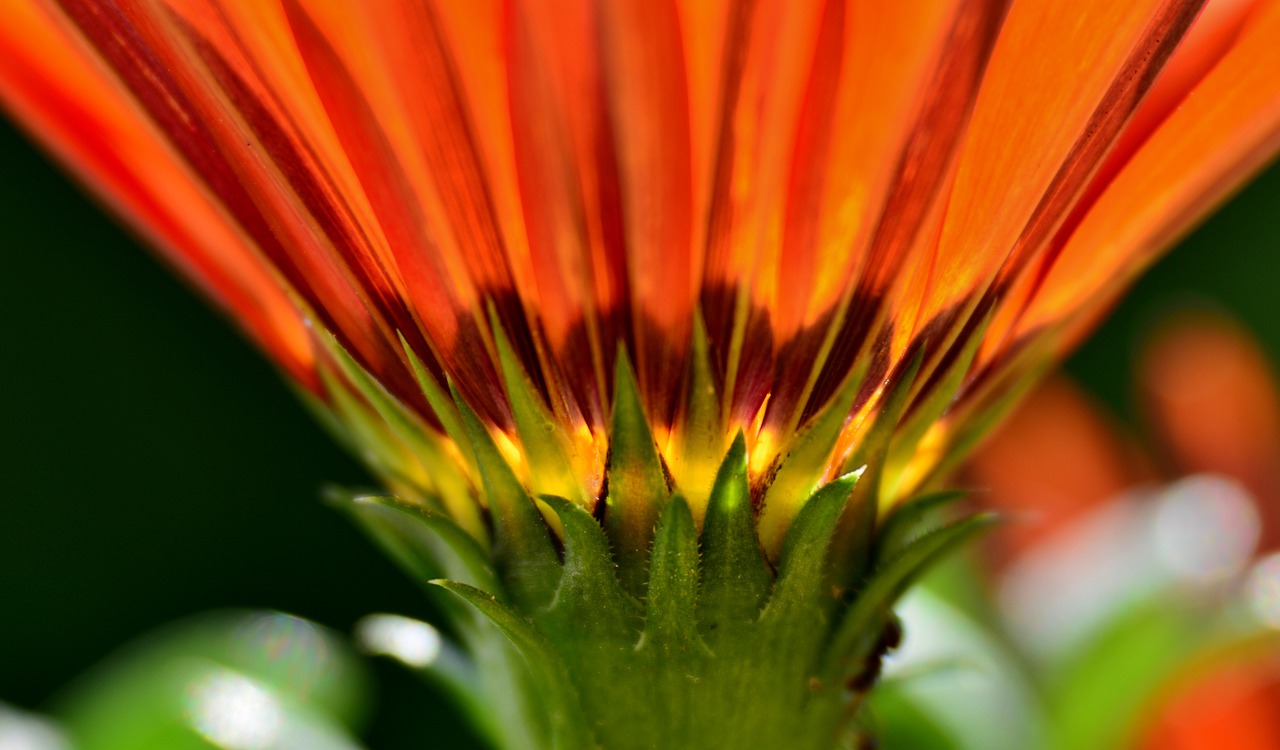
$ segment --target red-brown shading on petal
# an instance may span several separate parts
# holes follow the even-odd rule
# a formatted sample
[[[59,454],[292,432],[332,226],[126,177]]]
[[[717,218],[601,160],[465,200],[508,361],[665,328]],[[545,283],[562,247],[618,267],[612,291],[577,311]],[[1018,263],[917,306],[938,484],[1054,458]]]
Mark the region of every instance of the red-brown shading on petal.
[[[692,175],[687,76],[679,13],[673,0],[620,0],[599,4],[598,31],[605,93],[617,157],[618,179],[632,313],[635,367],[649,408],[660,424],[670,423],[682,362],[690,333],[698,273],[692,253]]]
[[[943,330],[954,330],[949,317],[961,325],[998,278],[1011,278],[1042,250],[1117,139],[1200,7],[1198,2],[1147,0],[1128,3],[1096,2],[1078,3],[1032,2],[1014,4],[1003,28],[975,109],[972,126],[962,150],[933,269],[920,317],[923,324],[940,317]]]

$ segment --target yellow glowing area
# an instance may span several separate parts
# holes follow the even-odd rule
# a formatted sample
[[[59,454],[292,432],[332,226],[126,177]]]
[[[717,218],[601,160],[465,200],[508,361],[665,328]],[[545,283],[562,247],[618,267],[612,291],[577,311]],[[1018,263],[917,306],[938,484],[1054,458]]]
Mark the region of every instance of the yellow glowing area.
[[[492,437],[500,453],[523,483],[527,486],[529,482],[529,467],[516,439],[502,430],[491,430]]]
[[[765,430],[756,434],[753,441],[748,437],[749,455],[748,467],[751,476],[756,477],[762,476],[769,468],[777,454],[778,442],[776,434],[771,430]]]
[[[597,498],[600,493],[604,476],[604,457],[607,453],[608,437],[604,431],[595,432],[584,422],[579,421],[570,434],[574,470],[582,484],[587,499]]]
[[[906,464],[896,476],[885,476],[882,482],[880,499],[881,511],[886,510],[917,489],[929,477],[946,455],[951,437],[951,428],[946,422],[937,422],[931,426],[915,448]]]

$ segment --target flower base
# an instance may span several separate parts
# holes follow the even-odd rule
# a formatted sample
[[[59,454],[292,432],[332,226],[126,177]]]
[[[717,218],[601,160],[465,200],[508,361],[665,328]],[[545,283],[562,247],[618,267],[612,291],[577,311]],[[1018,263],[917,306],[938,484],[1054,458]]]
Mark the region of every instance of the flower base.
[[[852,505],[874,503],[873,495],[856,492],[859,473],[824,484],[808,498],[789,527],[776,562],[760,551],[747,479],[745,447],[739,437],[721,465],[700,531],[686,501],[676,493],[665,502],[641,560],[628,559],[606,524],[576,504],[558,498],[524,499],[525,512],[508,512],[496,531],[492,553],[442,514],[387,498],[348,496],[343,505],[415,576],[453,594],[445,602],[464,647],[474,661],[475,680],[461,687],[478,727],[497,747],[626,750],[647,748],[827,748],[856,746],[858,707],[875,682],[882,653],[896,645],[899,633],[890,607],[908,584],[939,556],[990,522],[988,516],[973,516],[929,530],[930,512],[957,495],[936,495],[907,503],[882,520]],[[494,465],[485,475],[492,509],[502,513],[500,496],[519,487],[502,465]],[[868,539],[860,555],[849,555],[847,539]]]

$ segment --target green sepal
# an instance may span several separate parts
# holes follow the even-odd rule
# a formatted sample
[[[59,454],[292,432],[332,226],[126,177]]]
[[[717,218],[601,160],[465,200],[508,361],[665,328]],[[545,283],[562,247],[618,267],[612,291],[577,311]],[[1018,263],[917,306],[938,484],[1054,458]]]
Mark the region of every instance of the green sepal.
[[[578,479],[571,457],[573,453],[563,428],[550,411],[522,366],[491,304],[489,308],[490,322],[502,376],[522,450],[530,467],[534,467],[531,478],[533,492],[566,497],[585,507],[589,504],[584,488]]]
[[[874,646],[893,605],[909,585],[947,553],[980,532],[992,527],[998,518],[992,513],[979,513],[927,533],[906,546],[894,557],[886,561],[878,568],[860,591],[836,628],[829,647],[829,657],[822,675],[824,683],[832,684],[843,681],[860,667],[859,663]]]
[[[636,380],[624,350],[619,348],[615,371],[615,394],[613,407],[611,439],[607,471],[608,487],[604,525],[616,551],[620,580],[627,591],[636,596],[642,596],[647,566],[648,549],[658,517],[667,501],[669,491],[656,445],[641,402]]]
[[[859,370],[851,373],[832,399],[821,409],[787,451],[765,493],[758,523],[762,546],[771,557],[778,555],[788,524],[797,513],[801,504],[814,492],[830,460],[832,451],[849,417],[856,397],[863,384],[866,368],[864,364]]]
[[[846,470],[862,469],[866,472],[838,524],[831,562],[832,581],[839,589],[846,589],[864,577],[871,564],[879,510],[885,458],[888,454],[891,440],[909,404],[913,388],[924,359],[924,347],[921,346],[899,377],[894,379],[895,385],[882,402],[873,423],[845,465]]]
[[[550,726],[551,746],[554,750],[591,750],[595,746],[590,736],[572,683],[563,662],[543,636],[514,609],[501,602],[493,595],[461,582],[437,579],[429,582],[453,594],[474,608],[498,629],[524,658],[541,690],[546,720]]]
[[[899,432],[895,447],[901,446],[903,452],[913,452],[928,429],[940,419],[952,402],[964,383],[967,376],[971,374],[971,366],[985,340],[985,333],[995,315],[993,311],[988,313],[962,348],[945,375],[913,410]],[[928,384],[921,382],[920,388]]]
[[[671,471],[676,480],[676,485],[685,496],[696,522],[701,521],[709,504],[717,470],[723,458],[725,433],[723,416],[714,376],[709,344],[704,321],[700,313],[695,312],[692,339],[687,371],[687,390],[676,437],[678,447],[671,457]]]
[[[330,367],[323,366],[318,368],[320,378],[333,409],[347,435],[347,441],[356,448],[355,455],[376,474],[384,476],[390,480],[415,489],[421,485],[414,477],[414,465],[421,466],[418,461],[375,414],[346,383],[341,376]],[[422,498],[439,506],[439,497],[432,496]]]
[[[674,494],[664,510],[658,524],[651,556],[645,620],[645,646],[686,651],[692,649],[705,650],[698,633],[697,610],[699,559],[697,532],[688,504],[680,494]]]
[[[445,433],[458,447],[471,470],[476,470],[476,460],[456,405],[447,389],[443,388],[427,370],[424,364],[408,343],[403,334],[399,334],[401,345],[408,360],[416,381],[433,414],[440,423]]]
[[[924,359],[924,348],[922,344],[899,377],[893,378],[893,386],[880,403],[873,422],[862,437],[857,448],[843,466],[847,471],[855,470],[864,466],[873,467],[878,465],[888,450],[889,444],[906,410]]]
[[[574,502],[554,496],[542,496],[542,500],[557,514],[563,527],[564,543],[564,559],[561,579],[547,619],[552,621],[551,626],[587,627],[597,625],[638,628],[639,604],[625,593],[618,581],[608,539],[594,517]]]
[[[932,526],[937,512],[966,498],[968,493],[961,489],[928,493],[908,500],[892,510],[885,518],[876,536],[874,559],[877,565],[881,565],[896,556],[913,541],[926,533]]]
[[[459,412],[477,461],[494,521],[494,560],[502,580],[507,584],[510,595],[524,609],[545,608],[551,601],[560,578],[560,560],[549,530],[540,512],[503,457],[479,418],[455,390],[451,388]]]
[[[759,618],[774,576],[763,556],[757,539],[747,474],[747,459],[744,435],[739,431],[719,469],[713,486],[701,536],[701,590],[699,604],[699,619],[704,638],[711,642],[723,626],[753,622]]]
[[[375,410],[395,436],[406,443],[415,451],[425,451],[436,452],[436,446],[428,445],[424,436],[425,426],[358,363],[351,356],[332,334],[326,332],[317,337],[323,344],[326,351],[337,364],[348,381],[365,400]]]
[[[361,494],[337,487],[326,488],[326,500],[346,513],[375,538],[414,580],[424,583],[443,575],[489,591],[500,590],[500,584],[487,554],[470,534],[445,515],[391,497]]]
[[[851,473],[836,479],[817,490],[800,510],[788,531],[780,555],[777,580],[762,619],[766,621],[790,618],[801,612],[808,612],[819,618],[829,611],[837,599],[829,593],[827,577],[829,554],[837,520],[843,512],[861,473]]]
[[[425,424],[397,399],[345,350],[331,333],[323,333],[317,337],[350,385],[381,419],[380,423],[364,427],[363,434],[375,430],[381,434],[378,451],[388,456],[407,454],[406,462],[419,464],[421,477],[408,479],[415,485],[425,480],[460,524],[479,539],[487,541],[487,532],[472,495],[470,480],[459,469],[456,459],[446,453]],[[326,384],[337,401],[344,404],[344,412],[352,417],[351,411],[364,412],[347,399],[346,389],[331,380]]]

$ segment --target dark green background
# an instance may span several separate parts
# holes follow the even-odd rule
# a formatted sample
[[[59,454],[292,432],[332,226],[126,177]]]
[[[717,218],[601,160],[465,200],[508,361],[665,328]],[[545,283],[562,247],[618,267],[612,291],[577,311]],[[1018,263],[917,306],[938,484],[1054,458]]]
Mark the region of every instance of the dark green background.
[[[72,677],[133,636],[164,622],[210,608],[276,607],[347,631],[359,616],[376,610],[428,616],[422,597],[346,520],[317,502],[317,489],[326,481],[361,482],[363,472],[317,428],[270,367],[228,326],[59,174],[9,126],[0,124],[0,247],[0,374],[0,700],[38,708]],[[1271,169],[1154,270],[1070,365],[1073,372],[1121,413],[1129,412],[1127,370],[1142,332],[1167,308],[1199,297],[1231,310],[1257,333],[1273,356],[1280,352],[1280,257],[1280,169]],[[367,738],[375,748],[446,746],[457,728],[418,683],[381,664],[379,709]]]

